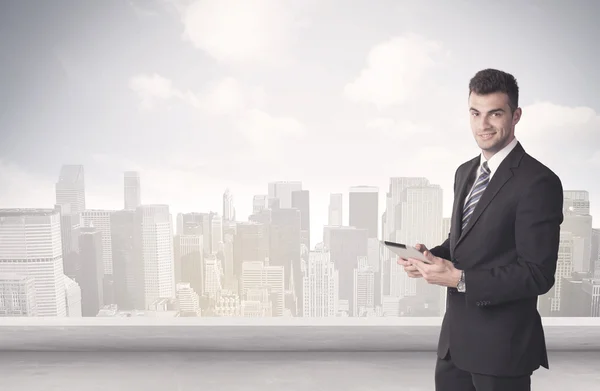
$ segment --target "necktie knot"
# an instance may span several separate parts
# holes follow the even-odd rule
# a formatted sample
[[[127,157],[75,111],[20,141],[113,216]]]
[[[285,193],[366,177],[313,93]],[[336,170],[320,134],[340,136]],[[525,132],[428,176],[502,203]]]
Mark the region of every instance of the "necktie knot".
[[[485,163],[484,161],[481,167],[481,171],[483,175],[484,174],[489,175],[491,171],[490,171],[487,160]]]

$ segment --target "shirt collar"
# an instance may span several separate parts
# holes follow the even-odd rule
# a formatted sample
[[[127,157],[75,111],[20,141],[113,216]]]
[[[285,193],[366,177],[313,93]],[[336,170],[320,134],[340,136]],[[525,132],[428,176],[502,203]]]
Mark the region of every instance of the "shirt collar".
[[[487,161],[490,172],[490,178],[492,177],[499,166],[502,162],[514,148],[517,145],[518,141],[515,136],[512,141],[501,150],[495,154]],[[480,167],[486,160],[482,152],[480,156]]]

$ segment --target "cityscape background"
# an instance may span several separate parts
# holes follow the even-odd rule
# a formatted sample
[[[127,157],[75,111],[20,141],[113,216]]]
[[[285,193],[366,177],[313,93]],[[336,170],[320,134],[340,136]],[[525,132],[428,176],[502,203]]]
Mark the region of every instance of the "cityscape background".
[[[294,317],[441,316],[444,312],[445,290],[408,277],[380,243],[384,239],[435,246],[447,237],[455,167],[479,153],[468,127],[467,82],[479,69],[494,67],[513,73],[520,83],[523,117],[515,132],[525,149],[561,177],[565,190],[564,218],[555,287],[538,301],[541,316],[600,316],[599,224],[591,217],[600,214],[600,110],[598,56],[591,48],[597,47],[599,3],[591,1],[564,2],[505,2],[506,7],[484,2],[475,7],[465,1],[428,3],[412,1],[353,2],[353,9],[338,1],[258,2],[252,4],[226,1],[159,0],[5,2],[0,8],[0,43],[0,316],[177,316]],[[490,21],[511,20],[511,28],[490,28]]]
[[[412,177],[391,177],[383,215],[379,217],[379,188],[366,185],[352,186],[348,192],[348,224],[344,224],[344,193],[331,193],[329,203],[328,224],[322,228],[322,241],[311,243],[310,192],[300,181],[269,182],[264,194],[255,195],[252,200],[252,214],[245,219],[237,216],[233,194],[227,188],[222,195],[222,209],[190,211],[172,216],[168,204],[142,204],[143,183],[139,172],[129,171],[123,173],[123,208],[118,210],[92,209],[86,206],[85,171],[83,165],[63,165],[57,181],[54,208],[0,209],[0,316],[29,316],[78,317],[113,316],[330,317],[443,316],[446,289],[419,279],[410,279],[379,238],[405,243],[423,243],[430,248],[442,243],[449,233],[450,218],[443,215],[443,189],[426,178]],[[538,300],[541,316],[600,317],[600,229],[593,229],[588,191],[583,190],[566,190],[555,286]]]

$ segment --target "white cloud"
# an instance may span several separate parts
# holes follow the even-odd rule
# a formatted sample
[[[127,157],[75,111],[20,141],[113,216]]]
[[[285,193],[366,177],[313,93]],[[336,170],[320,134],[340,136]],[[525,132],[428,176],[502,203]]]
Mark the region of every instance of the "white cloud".
[[[130,78],[129,87],[139,96],[141,108],[147,110],[155,108],[158,101],[163,104],[173,100],[184,103],[210,114],[219,115],[235,114],[250,106],[261,107],[266,100],[264,90],[259,87],[246,91],[242,85],[235,79],[230,76],[211,83],[200,93],[196,93],[189,90],[185,91],[174,86],[171,80],[157,74],[140,74]]]
[[[263,109],[266,102],[266,94],[263,88],[246,89],[235,79],[230,77],[211,84],[200,94],[175,88],[170,80],[158,75],[137,75],[130,80],[130,87],[140,96],[142,109],[153,109],[158,101],[168,102],[172,100],[177,100],[211,115],[226,116],[230,118],[235,128],[253,147],[251,155],[261,158],[274,158],[280,155],[286,140],[290,137],[297,137],[305,134],[304,124],[294,118],[283,116],[279,117],[271,114]]]
[[[600,135],[600,116],[592,108],[580,106],[576,107],[561,106],[547,101],[542,101],[523,107],[523,112],[522,117],[517,127],[521,129],[524,137],[531,137],[549,139],[549,135],[561,137],[563,140],[567,137],[587,136]]]
[[[181,9],[181,19],[184,26],[183,37],[196,47],[203,50],[218,61],[229,62],[252,62],[265,63],[283,60],[282,55],[286,45],[292,37],[296,25],[292,10],[289,5],[277,0],[260,0],[248,1],[226,0],[198,0]]]
[[[391,141],[395,139],[406,140],[416,137],[426,137],[434,132],[434,128],[427,124],[419,124],[407,119],[397,119],[386,117],[377,117],[367,122],[366,127],[368,130],[377,132],[380,135],[385,137]]]
[[[55,200],[55,183],[50,178],[32,174],[27,172],[17,165],[13,163],[0,160],[0,183],[3,183],[0,187],[0,208],[53,208]],[[45,200],[41,204],[39,200]]]
[[[345,86],[344,93],[347,98],[353,101],[370,103],[382,110],[394,106],[403,104],[409,98],[414,99],[425,90],[429,91],[434,82],[426,76],[446,60],[447,54],[444,50],[441,42],[430,40],[415,34],[409,34],[393,38],[375,46],[368,54],[366,67],[355,80]]]
[[[254,157],[261,159],[273,159],[280,157],[284,154],[285,141],[290,138],[298,137],[304,135],[306,130],[304,126],[296,119],[289,117],[275,117],[263,111],[254,109],[250,109],[239,119],[236,125],[240,133],[244,135],[249,143]]]
[[[141,100],[140,105],[142,109],[148,110],[154,108],[156,102],[173,99],[175,98],[180,99],[184,98],[184,94],[173,86],[171,80],[163,77],[155,73],[147,75],[143,74],[136,75],[129,80],[129,87],[138,95]]]

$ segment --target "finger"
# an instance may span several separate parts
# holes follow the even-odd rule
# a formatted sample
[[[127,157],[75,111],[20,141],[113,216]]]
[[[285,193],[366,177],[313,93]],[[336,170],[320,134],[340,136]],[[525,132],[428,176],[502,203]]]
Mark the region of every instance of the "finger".
[[[422,244],[418,243],[415,247],[417,250],[421,252],[426,251],[428,250],[426,246]]]
[[[436,257],[429,251],[427,250],[423,253],[426,258],[427,258],[429,262],[434,263],[440,263],[441,259],[441,258]]]
[[[397,261],[397,263],[401,265],[406,266],[410,265],[410,263],[407,259],[401,258],[400,257]]]
[[[411,260],[413,266],[414,266],[418,269],[421,274],[424,274],[428,269],[428,267],[426,263],[420,260],[418,260],[414,259],[416,260]]]
[[[417,268],[415,266],[409,265],[411,266],[405,266],[404,269],[406,272],[419,272]]]

